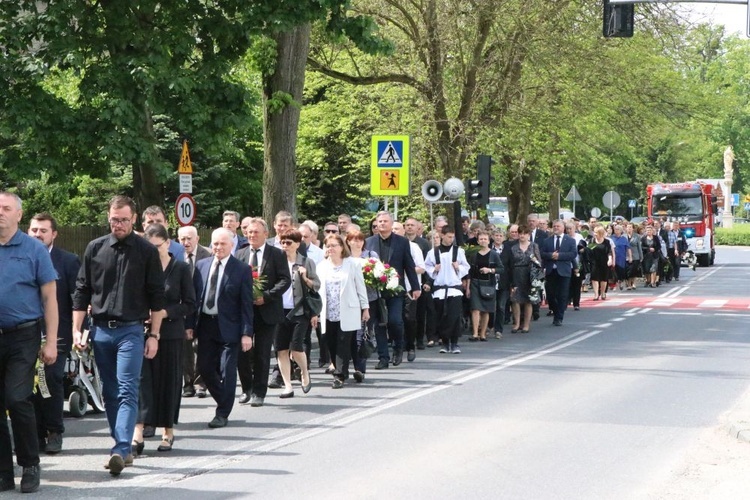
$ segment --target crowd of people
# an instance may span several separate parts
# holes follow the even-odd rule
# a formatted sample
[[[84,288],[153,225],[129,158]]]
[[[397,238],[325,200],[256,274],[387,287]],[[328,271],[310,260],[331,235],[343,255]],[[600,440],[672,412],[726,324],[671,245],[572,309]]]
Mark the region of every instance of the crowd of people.
[[[273,238],[265,219],[224,211],[221,227],[213,230],[209,247],[202,246],[195,226],[180,227],[173,241],[164,209],[153,205],[141,213],[142,233],[134,229],[138,214],[133,200],[121,195],[111,199],[108,210],[110,233],[89,243],[82,258],[54,246],[58,226],[52,214],[34,214],[27,235],[18,229],[23,214],[21,199],[10,193],[0,193],[0,411],[10,416],[17,462],[23,469],[21,492],[33,492],[39,488],[40,452],[55,454],[63,450],[64,362],[71,350],[93,349],[101,377],[107,421],[114,443],[103,466],[117,476],[145,449],[145,440],[162,428],[158,452],[172,451],[182,398],[211,396],[216,406],[208,428],[226,427],[235,404],[263,407],[270,387],[283,399],[295,397],[295,380],[305,395],[322,382],[311,366],[312,334],[317,335],[318,367],[327,373],[332,390],[365,381],[370,350],[377,354],[376,371],[416,361],[417,351],[436,347],[442,354],[461,354],[459,340],[465,330],[472,343],[501,338],[507,325],[512,333],[527,334],[545,302],[554,326],[562,326],[569,303],[579,311],[582,292],[593,289],[594,300],[606,300],[608,289],[633,289],[642,275],[647,286],[659,286],[659,278],[679,280],[679,260],[687,245],[677,225],[662,229],[658,222],[641,228],[624,221],[605,226],[594,221],[548,221],[530,215],[525,223],[501,228],[464,218],[459,235],[444,216],[438,217],[428,232],[416,217],[397,222],[389,212],[380,212],[364,229],[345,214],[323,225],[322,234],[314,221],[296,222],[289,212],[278,212],[273,223]],[[0,424],[0,491],[15,489],[9,426]],[[44,388],[34,388],[37,360],[44,365]]]

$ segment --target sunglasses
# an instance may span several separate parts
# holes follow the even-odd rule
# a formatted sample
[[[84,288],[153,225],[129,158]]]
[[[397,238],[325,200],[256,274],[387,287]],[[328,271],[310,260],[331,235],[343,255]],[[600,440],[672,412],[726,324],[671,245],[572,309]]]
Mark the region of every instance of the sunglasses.
[[[326,233],[331,233],[335,234],[339,232],[337,229],[327,229],[323,231]]]

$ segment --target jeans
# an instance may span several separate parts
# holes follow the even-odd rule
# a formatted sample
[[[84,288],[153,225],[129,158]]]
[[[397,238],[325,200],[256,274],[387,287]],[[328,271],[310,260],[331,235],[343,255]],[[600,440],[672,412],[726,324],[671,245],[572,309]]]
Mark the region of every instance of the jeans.
[[[98,324],[93,327],[94,336],[93,345],[96,362],[100,372],[105,409],[111,436],[116,442],[110,453],[124,457],[131,453],[131,442],[138,414],[139,386],[144,353],[144,327],[140,324],[112,329]]]
[[[388,311],[388,319],[387,326],[376,326],[376,333],[377,347],[379,359],[388,361],[390,358],[388,350],[388,338],[392,341],[394,350],[403,351],[404,324],[403,322],[404,296],[386,298],[386,303]]]
[[[494,330],[498,333],[502,333],[506,315],[506,309],[509,297],[509,289],[505,288],[502,288],[496,292],[496,308],[494,316]]]
[[[10,417],[18,464],[23,467],[27,467],[39,464],[39,445],[34,408],[32,400],[35,366],[41,342],[40,325],[9,333],[0,335],[0,421],[0,477],[13,478],[13,459],[10,434],[7,422],[6,409]]]

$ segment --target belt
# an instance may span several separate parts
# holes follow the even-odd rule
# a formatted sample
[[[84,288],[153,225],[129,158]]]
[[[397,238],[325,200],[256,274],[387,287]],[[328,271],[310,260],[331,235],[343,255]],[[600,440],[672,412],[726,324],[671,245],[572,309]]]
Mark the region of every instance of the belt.
[[[141,320],[130,321],[114,320],[94,319],[94,323],[96,326],[105,327],[110,329],[114,329],[122,327],[126,327],[138,325],[144,322]]]
[[[218,318],[218,313],[217,315],[213,315],[200,312],[202,313],[200,315],[206,318],[213,320],[217,320]]]
[[[18,331],[27,329],[37,325],[41,322],[41,318],[38,319],[22,323],[15,326],[6,328],[0,329],[0,335],[12,333]]]

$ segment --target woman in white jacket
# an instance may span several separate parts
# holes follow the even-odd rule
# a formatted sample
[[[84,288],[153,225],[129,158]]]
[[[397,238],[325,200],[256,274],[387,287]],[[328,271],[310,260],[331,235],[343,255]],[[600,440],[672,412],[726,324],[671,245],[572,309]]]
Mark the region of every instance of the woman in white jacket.
[[[342,388],[348,376],[349,362],[351,355],[351,337],[369,318],[369,304],[361,266],[358,262],[351,258],[349,248],[340,234],[329,234],[324,241],[328,257],[321,262],[317,269],[321,284],[320,288],[323,304],[320,320],[334,366],[333,389]]]

